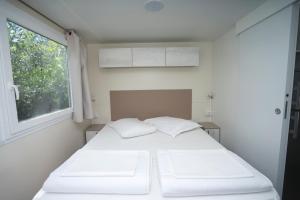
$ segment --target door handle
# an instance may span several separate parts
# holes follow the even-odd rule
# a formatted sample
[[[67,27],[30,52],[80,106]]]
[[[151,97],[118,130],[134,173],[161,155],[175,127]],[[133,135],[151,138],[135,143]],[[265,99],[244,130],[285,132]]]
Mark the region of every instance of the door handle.
[[[287,117],[287,111],[288,105],[288,101],[286,99],[285,103],[285,107],[284,110],[285,108],[284,113],[284,119],[288,118]]]
[[[285,108],[284,113],[284,119],[287,119],[287,115],[288,103],[289,94],[287,93],[285,96],[286,102],[285,100],[285,105],[284,110]]]

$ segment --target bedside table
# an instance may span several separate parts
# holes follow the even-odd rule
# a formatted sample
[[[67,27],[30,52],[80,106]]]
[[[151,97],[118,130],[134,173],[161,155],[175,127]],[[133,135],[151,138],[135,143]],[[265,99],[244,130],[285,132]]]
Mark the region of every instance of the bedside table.
[[[212,122],[199,122],[200,125],[202,125],[201,129],[202,128],[204,130],[210,135],[214,138],[216,139],[215,135],[217,134],[218,142],[221,142],[221,128],[219,126]]]
[[[106,124],[93,124],[89,126],[88,127],[86,130],[86,143],[96,135],[105,125]]]

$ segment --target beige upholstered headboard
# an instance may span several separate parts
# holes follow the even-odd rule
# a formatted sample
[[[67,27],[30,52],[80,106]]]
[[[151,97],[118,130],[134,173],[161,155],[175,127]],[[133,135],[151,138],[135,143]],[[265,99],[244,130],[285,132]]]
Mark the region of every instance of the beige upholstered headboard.
[[[143,120],[147,118],[162,116],[169,116],[182,118],[187,119],[191,119],[192,111],[192,89],[180,89],[178,90],[130,90],[114,91],[110,91],[111,118],[111,120],[117,120],[123,118],[130,118],[128,117],[137,118]]]

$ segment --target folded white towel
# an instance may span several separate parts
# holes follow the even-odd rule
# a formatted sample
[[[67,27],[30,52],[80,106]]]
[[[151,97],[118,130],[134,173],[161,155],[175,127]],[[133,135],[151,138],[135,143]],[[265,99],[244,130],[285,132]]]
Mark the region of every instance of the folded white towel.
[[[188,150],[186,151],[181,151],[164,151],[158,151],[158,160],[161,188],[164,196],[175,196],[173,197],[188,196],[215,195],[240,194],[270,191],[273,187],[271,181],[248,164],[236,155],[228,151],[229,154],[222,154],[224,150],[205,150],[197,155],[205,158],[195,158],[197,152]],[[224,157],[218,159],[222,160],[222,164],[215,160],[223,155]],[[216,158],[213,159],[206,159],[210,155]],[[223,166],[225,170],[223,175],[221,169]],[[194,163],[197,162],[201,162],[204,161],[207,163]],[[214,166],[219,163],[222,166]],[[220,153],[216,153],[215,151],[220,151]],[[188,166],[192,164],[196,166]],[[228,168],[233,167],[234,170]],[[211,169],[206,169],[207,166]]]
[[[83,150],[79,150],[74,157],[71,158],[66,165],[61,171],[61,176],[134,176],[138,159],[138,152],[134,151],[115,151]]]
[[[125,176],[113,174],[112,177],[105,173],[105,176],[99,176],[99,174],[96,176],[92,176],[88,172],[88,176],[61,176],[66,173],[66,169],[73,163],[76,168],[68,168],[73,170],[73,172],[78,172],[82,173],[81,169],[87,169],[82,167],[86,167],[85,165],[81,166],[72,162],[75,160],[79,162],[85,153],[81,154],[75,154],[68,160],[64,163],[50,175],[46,181],[43,186],[43,190],[47,192],[53,193],[57,193],[96,194],[147,194],[150,190],[150,163],[151,161],[149,152],[143,151],[136,151],[138,158],[136,167],[135,172],[133,176]],[[131,165],[126,165],[126,158],[122,158],[118,164],[116,160],[112,161],[121,168],[125,163],[125,166],[130,168]],[[124,152],[120,151],[120,154],[124,155]],[[98,150],[100,155],[102,150]],[[117,172],[116,167],[113,172]],[[87,172],[84,172],[82,175]]]
[[[253,173],[242,165],[227,152],[229,151],[225,150],[184,150],[186,151],[174,150],[168,151],[168,158],[169,162],[173,175],[177,178],[238,178],[253,177]]]

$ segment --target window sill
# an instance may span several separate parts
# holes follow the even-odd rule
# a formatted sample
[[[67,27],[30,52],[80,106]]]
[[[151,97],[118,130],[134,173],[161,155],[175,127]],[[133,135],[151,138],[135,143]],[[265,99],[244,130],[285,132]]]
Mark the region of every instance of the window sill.
[[[16,130],[12,131],[12,133],[2,142],[0,142],[0,146],[6,144],[10,143],[17,140],[18,139],[36,132],[38,131],[54,125],[65,120],[73,118],[72,117],[72,108],[68,108],[68,109],[63,110],[48,114],[22,122],[20,122]]]

